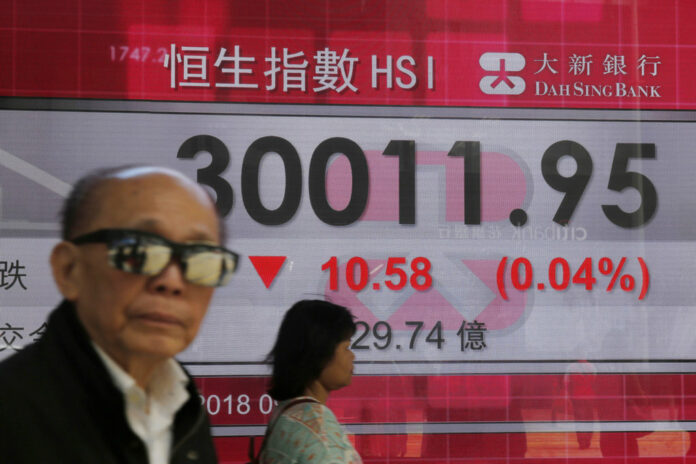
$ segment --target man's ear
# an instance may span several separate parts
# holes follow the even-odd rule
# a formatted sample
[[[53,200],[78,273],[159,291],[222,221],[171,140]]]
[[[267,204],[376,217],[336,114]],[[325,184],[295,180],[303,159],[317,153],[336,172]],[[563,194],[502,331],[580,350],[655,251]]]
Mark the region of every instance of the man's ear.
[[[53,248],[50,258],[50,262],[54,279],[60,292],[67,301],[75,301],[78,297],[80,285],[79,284],[79,249],[73,244],[66,241],[62,241]]]

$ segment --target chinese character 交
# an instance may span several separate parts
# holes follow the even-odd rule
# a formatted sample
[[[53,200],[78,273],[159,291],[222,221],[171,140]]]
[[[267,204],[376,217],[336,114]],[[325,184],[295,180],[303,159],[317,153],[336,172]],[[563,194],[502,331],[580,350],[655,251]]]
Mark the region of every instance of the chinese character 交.
[[[20,332],[25,329],[22,327],[12,327],[9,323],[5,323],[5,327],[0,327],[0,339],[4,343],[0,343],[0,352],[8,348],[17,351],[21,349],[21,346],[15,346],[14,343],[18,340],[24,339]]]

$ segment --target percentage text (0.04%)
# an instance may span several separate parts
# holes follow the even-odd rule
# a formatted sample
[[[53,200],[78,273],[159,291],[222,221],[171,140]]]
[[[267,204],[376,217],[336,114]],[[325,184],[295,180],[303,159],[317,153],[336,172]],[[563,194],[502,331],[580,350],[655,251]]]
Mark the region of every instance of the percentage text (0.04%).
[[[637,258],[642,273],[637,277],[622,270],[627,262],[627,257],[621,257],[617,265],[610,257],[603,257],[596,261],[596,270],[602,276],[608,277],[609,281],[604,288],[608,292],[612,292],[617,285],[625,292],[631,292],[640,286],[639,300],[643,300],[648,292],[650,281],[650,274],[646,261],[641,257]],[[547,275],[550,288],[559,291],[566,290],[571,284],[584,286],[586,290],[591,291],[595,285],[599,285],[595,276],[595,261],[590,257],[585,258],[577,269],[572,269],[566,258],[556,257],[549,262]],[[533,265],[528,258],[519,257],[512,260],[510,267],[510,280],[514,288],[520,291],[527,291],[535,284],[535,274]],[[507,266],[509,258],[505,256],[500,260],[497,271],[497,286],[502,298],[507,300],[506,280]],[[541,291],[546,288],[545,282],[539,281],[536,288]]]

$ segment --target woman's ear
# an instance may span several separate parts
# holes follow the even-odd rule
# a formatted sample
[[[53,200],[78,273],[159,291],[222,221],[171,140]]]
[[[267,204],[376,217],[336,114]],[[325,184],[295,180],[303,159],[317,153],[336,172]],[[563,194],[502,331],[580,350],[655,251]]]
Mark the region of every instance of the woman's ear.
[[[62,241],[53,248],[50,258],[50,262],[54,279],[60,292],[67,301],[74,301],[77,299],[79,292],[79,249],[73,244],[66,241]]]

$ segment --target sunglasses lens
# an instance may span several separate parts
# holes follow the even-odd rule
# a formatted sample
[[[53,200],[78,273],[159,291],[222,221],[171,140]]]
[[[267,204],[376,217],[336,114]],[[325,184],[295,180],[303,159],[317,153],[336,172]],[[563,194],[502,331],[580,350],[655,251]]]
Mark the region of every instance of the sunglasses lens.
[[[130,273],[151,276],[157,275],[167,267],[176,253],[175,260],[179,262],[183,271],[185,280],[194,284],[205,286],[220,286],[226,284],[235,270],[237,262],[237,258],[235,254],[222,248],[205,245],[171,243],[164,239],[150,234],[140,234],[134,231],[129,231],[121,234],[119,238],[108,240],[108,256],[109,262],[114,268]],[[90,243],[84,240],[80,243]]]
[[[166,267],[170,260],[172,255],[172,249],[165,245],[153,244],[147,244],[143,246],[145,257],[145,261],[141,270],[141,273],[147,275],[155,275],[161,272]]]
[[[190,282],[198,285],[209,286],[213,286],[224,285],[229,279],[234,270],[235,264],[233,259],[226,253],[220,250],[198,250],[187,253],[185,260],[186,265],[185,278]]]
[[[168,264],[172,255],[172,249],[168,246],[154,241],[135,238],[125,238],[110,245],[108,254],[110,263],[116,268],[123,271],[136,274],[151,275],[155,275],[162,271]]]

